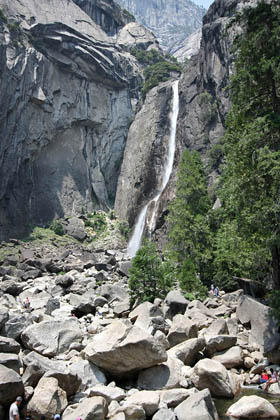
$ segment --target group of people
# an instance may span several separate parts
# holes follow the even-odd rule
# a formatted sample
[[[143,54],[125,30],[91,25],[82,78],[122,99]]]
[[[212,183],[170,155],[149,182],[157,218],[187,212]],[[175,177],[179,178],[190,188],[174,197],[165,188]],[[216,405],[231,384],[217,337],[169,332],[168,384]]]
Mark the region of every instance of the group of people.
[[[215,295],[213,296],[219,297],[219,287],[216,286],[216,288],[214,284],[211,284],[210,290],[210,294]]]
[[[263,384],[265,383],[264,391],[268,391],[271,384],[276,383],[279,381],[278,371],[271,368],[270,371],[269,371],[265,369],[261,374],[260,383]]]
[[[20,417],[20,406],[23,400],[21,396],[18,396],[15,402],[11,404],[9,412],[9,420],[32,420],[31,414],[28,408],[24,417]],[[60,414],[56,414],[53,416],[53,420],[61,420],[61,418]],[[46,420],[46,418],[43,414],[40,418],[40,420]],[[81,417],[79,417],[75,420],[82,420]]]

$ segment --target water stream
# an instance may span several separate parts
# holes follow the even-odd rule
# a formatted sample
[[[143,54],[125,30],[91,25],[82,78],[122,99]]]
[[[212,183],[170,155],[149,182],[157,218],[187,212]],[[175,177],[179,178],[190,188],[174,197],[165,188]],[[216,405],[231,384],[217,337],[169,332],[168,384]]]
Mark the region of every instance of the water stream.
[[[178,86],[179,82],[177,79],[173,85],[173,97],[172,110],[170,114],[170,132],[168,146],[168,151],[165,163],[163,169],[161,184],[158,192],[141,210],[137,218],[132,235],[129,241],[127,249],[127,255],[133,258],[141,245],[142,238],[146,223],[147,212],[150,210],[151,214],[148,226],[148,231],[151,233],[155,228],[157,212],[160,198],[170,178],[172,171],[176,146],[176,134],[177,120],[179,109],[179,97]]]

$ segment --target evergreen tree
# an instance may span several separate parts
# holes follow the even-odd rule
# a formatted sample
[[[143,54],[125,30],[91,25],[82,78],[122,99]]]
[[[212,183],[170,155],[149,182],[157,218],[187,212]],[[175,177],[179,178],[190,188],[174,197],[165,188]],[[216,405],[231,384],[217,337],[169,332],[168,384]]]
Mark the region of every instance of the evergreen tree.
[[[143,244],[136,254],[132,261],[132,266],[129,273],[130,275],[128,284],[130,291],[132,305],[136,301],[138,304],[146,301],[153,302],[156,297],[160,298],[164,298],[172,286],[172,278],[170,275],[170,271],[165,263],[163,263],[156,250],[155,244],[151,241],[145,240]]]
[[[182,289],[187,292],[196,292],[200,293],[202,291],[201,282],[206,279],[209,266],[207,266],[211,257],[210,248],[210,231],[207,220],[207,216],[210,206],[210,200],[208,196],[206,178],[201,160],[198,152],[191,153],[185,149],[180,162],[178,172],[178,178],[175,198],[171,203],[169,207],[169,218],[170,228],[168,238],[168,254],[175,267],[176,277],[179,282]]]
[[[222,192],[225,209],[228,219],[227,224],[230,220],[235,221],[238,235],[243,241],[243,249],[244,243],[248,242],[252,250],[257,250],[265,255],[266,251],[270,253],[274,284],[276,288],[280,289],[280,112],[280,8],[279,3],[274,1],[269,4],[261,2],[254,8],[247,9],[238,19],[244,26],[244,33],[238,40],[236,44],[238,48],[236,66],[236,71],[231,83],[232,106],[227,119],[227,129],[225,139],[225,145],[227,164]]]

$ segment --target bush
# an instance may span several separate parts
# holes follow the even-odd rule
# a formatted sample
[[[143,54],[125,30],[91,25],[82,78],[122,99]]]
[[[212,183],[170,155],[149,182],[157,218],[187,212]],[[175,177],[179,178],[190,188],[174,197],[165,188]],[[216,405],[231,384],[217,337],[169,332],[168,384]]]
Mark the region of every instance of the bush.
[[[126,239],[128,239],[129,234],[131,230],[127,221],[120,221],[119,224],[119,230],[122,236]]]
[[[217,169],[222,162],[224,158],[224,147],[222,144],[218,143],[219,144],[215,144],[211,149],[209,153],[209,160],[208,164],[211,169]]]
[[[58,219],[56,220],[54,220],[50,225],[50,229],[56,234],[60,236],[63,236],[65,232],[62,224],[60,220]]]
[[[7,21],[7,18],[2,9],[0,9],[0,19],[5,23],[7,23],[8,19]]]
[[[181,73],[181,68],[178,64],[172,63],[165,61],[161,61],[146,68],[144,72],[145,80],[142,90],[143,99],[145,98],[147,93],[154,87],[160,83],[169,80],[172,72],[176,72]]]
[[[138,251],[132,261],[132,266],[130,270],[130,276],[128,284],[130,290],[131,304],[137,302],[138,304],[146,301],[153,302],[156,297],[164,298],[170,289],[171,285],[170,276],[165,275],[164,265],[161,260],[161,259],[156,250],[155,244],[146,240],[143,245]]]
[[[96,212],[90,213],[87,215],[87,219],[85,221],[85,226],[90,227],[96,231],[97,232],[99,233],[104,232],[107,226],[106,216],[104,213],[94,211]]]

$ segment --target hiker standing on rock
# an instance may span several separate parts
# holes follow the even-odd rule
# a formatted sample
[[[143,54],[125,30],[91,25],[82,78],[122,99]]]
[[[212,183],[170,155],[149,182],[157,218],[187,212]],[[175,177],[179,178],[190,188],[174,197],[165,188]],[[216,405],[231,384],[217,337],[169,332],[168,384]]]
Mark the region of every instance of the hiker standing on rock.
[[[22,397],[20,396],[18,396],[15,402],[11,404],[9,412],[9,420],[20,420],[19,411],[19,407],[22,401]]]

